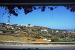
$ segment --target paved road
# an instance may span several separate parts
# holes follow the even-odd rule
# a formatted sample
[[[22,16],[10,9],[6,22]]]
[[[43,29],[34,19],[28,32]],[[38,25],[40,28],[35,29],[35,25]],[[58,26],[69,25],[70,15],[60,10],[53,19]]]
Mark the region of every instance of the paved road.
[[[0,48],[26,48],[24,49],[29,48],[34,49],[32,48],[37,49],[35,48],[42,49],[64,49],[71,50],[75,50],[75,45],[0,45]]]

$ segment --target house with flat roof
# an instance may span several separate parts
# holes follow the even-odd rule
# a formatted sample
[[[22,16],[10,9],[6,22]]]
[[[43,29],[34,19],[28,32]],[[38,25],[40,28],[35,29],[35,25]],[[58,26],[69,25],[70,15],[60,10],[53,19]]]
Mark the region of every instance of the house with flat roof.
[[[0,31],[0,33],[3,33],[3,31]]]
[[[40,30],[43,31],[48,32],[45,28],[44,30]]]

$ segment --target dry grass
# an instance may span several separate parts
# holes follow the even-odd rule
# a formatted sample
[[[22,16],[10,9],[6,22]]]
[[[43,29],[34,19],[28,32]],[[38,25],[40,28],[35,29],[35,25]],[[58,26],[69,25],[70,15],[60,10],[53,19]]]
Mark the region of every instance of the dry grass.
[[[75,32],[71,31],[68,31],[68,33],[72,32],[70,33],[75,33]]]
[[[42,39],[31,38],[27,37],[16,37],[8,35],[0,35],[0,40],[5,41],[16,41],[29,42],[50,42]],[[31,39],[29,40],[26,39]],[[36,40],[34,41],[31,40]]]

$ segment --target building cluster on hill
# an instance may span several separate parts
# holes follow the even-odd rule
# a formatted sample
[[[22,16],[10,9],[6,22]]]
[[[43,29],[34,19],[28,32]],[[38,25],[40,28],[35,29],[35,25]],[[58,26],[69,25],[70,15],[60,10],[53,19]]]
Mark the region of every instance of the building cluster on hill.
[[[36,26],[28,24],[29,25],[25,24],[19,24],[21,25],[16,24],[4,23],[0,23],[0,28],[6,27],[7,28],[16,29],[18,29],[16,28],[21,29],[22,26],[23,28],[23,26],[27,28],[28,27],[42,27],[40,26]],[[48,32],[48,30],[46,29],[42,29],[39,31],[43,31]],[[56,34],[57,33],[60,31],[56,30]],[[30,32],[32,30],[31,28]],[[54,32],[54,30],[51,31]]]
[[[3,23],[4,24],[0,23],[0,28],[6,27],[9,28],[14,29],[20,27],[21,26],[30,27],[34,27],[34,25],[29,25],[31,24],[26,25],[25,23],[25,25],[23,24],[17,25],[19,24],[15,24]],[[13,27],[14,25],[15,27],[16,28]],[[3,26],[4,25],[6,26]],[[21,28],[19,28],[19,29],[20,29]]]

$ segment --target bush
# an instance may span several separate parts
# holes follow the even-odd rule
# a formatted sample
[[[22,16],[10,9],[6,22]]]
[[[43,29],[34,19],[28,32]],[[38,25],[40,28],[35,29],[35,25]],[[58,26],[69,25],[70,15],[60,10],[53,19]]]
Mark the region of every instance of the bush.
[[[5,30],[3,30],[3,33],[7,33],[7,31]]]
[[[20,28],[23,30],[23,29],[22,25]]]
[[[8,34],[12,34],[14,33],[10,33]]]
[[[36,40],[31,40],[34,41]]]
[[[64,35],[61,35],[60,38],[65,38]]]
[[[17,32],[19,29],[16,29]]]
[[[11,32],[9,31],[7,30],[7,32]]]
[[[9,30],[12,30],[10,27]]]
[[[35,31],[33,28],[32,31]]]
[[[26,40],[30,40],[32,39],[28,39]]]
[[[40,31],[40,29],[35,30],[38,31]]]
[[[33,37],[36,38],[40,39],[42,37],[36,36]]]
[[[51,42],[63,42],[61,40],[57,39],[51,39]]]

